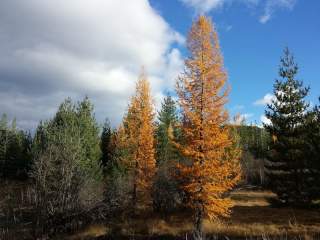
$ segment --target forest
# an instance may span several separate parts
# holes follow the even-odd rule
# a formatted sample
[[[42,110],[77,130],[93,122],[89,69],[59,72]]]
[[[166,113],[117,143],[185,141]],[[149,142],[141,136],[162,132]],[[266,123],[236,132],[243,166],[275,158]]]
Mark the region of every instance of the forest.
[[[270,122],[262,125],[249,124],[237,117],[231,118],[226,107],[231,89],[229,85],[215,25],[208,17],[202,15],[194,20],[187,37],[188,56],[184,63],[184,70],[176,80],[175,93],[164,98],[160,109],[156,111],[146,69],[142,69],[136,83],[135,93],[128,101],[128,106],[120,124],[115,129],[106,116],[105,124],[100,125],[95,118],[95,110],[90,98],[86,96],[79,102],[67,97],[60,105],[52,118],[42,120],[33,133],[16,127],[16,120],[9,121],[4,112],[0,120],[0,239],[222,239],[320,239],[320,102],[311,106],[307,99],[310,88],[296,78],[299,69],[291,51],[285,47],[279,63],[278,76],[273,85],[274,100],[266,106],[265,115]]]

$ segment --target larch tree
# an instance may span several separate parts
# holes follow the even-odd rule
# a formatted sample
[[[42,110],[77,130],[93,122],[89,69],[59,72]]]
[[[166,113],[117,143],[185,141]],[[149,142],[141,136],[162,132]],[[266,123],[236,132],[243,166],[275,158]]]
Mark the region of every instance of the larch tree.
[[[130,167],[133,177],[132,203],[135,210],[138,207],[146,206],[151,204],[151,191],[152,183],[155,172],[155,162],[154,135],[154,110],[152,96],[151,98],[150,86],[145,73],[142,72],[137,82],[135,95],[132,98],[128,110],[128,112],[124,119],[124,126],[127,138],[129,157]]]
[[[190,55],[185,61],[185,71],[179,78],[177,82],[177,92],[182,114],[182,138],[183,143],[175,143],[186,160],[184,164],[179,164],[179,178],[181,178],[181,185],[187,196],[187,203],[194,213],[195,227],[194,235],[195,239],[203,239],[202,227],[204,217],[213,220],[221,216],[228,216],[232,205],[232,201],[226,197],[226,193],[233,188],[240,178],[240,167],[239,163],[240,149],[236,146],[235,141],[232,137],[228,123],[228,114],[224,107],[227,101],[227,96],[230,89],[226,86],[227,76],[224,68],[217,34],[210,20],[204,16],[200,16],[192,25],[187,41],[187,45]]]

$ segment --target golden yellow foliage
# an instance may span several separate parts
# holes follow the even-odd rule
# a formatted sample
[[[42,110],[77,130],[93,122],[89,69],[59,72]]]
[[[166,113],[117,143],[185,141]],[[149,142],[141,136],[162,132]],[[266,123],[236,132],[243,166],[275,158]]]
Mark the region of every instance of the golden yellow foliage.
[[[142,72],[136,85],[136,93],[132,98],[129,106],[128,111],[123,123],[126,136],[126,144],[129,150],[129,167],[131,168],[133,175],[133,202],[134,206],[138,203],[145,205],[151,204],[151,190],[152,182],[155,172],[155,162],[154,135],[154,127],[153,123],[154,115],[154,110],[153,103],[150,91],[150,86],[148,81],[144,72]]]
[[[220,48],[217,34],[212,25],[211,21],[204,16],[200,16],[193,24],[190,32],[188,36],[187,45],[190,52],[190,57],[185,60],[185,71],[179,78],[177,82],[177,93],[182,111],[183,119],[182,125],[183,143],[175,144],[182,154],[187,159],[187,163],[178,165],[183,188],[187,192],[189,206],[194,210],[196,223],[196,230],[201,230],[203,218],[215,219],[220,216],[228,216],[232,203],[230,199],[224,197],[225,193],[234,187],[240,178],[240,167],[239,163],[240,151],[237,147],[230,132],[230,128],[228,125],[228,114],[224,107],[227,101],[227,96],[230,88],[226,87],[227,75],[223,65],[223,60],[220,52]]]

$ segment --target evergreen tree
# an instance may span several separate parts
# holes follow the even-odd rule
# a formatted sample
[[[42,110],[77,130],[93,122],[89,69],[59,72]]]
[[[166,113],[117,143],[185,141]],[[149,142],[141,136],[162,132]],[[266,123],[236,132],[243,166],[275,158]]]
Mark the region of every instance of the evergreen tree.
[[[275,98],[272,103],[267,105],[266,116],[271,122],[271,124],[264,124],[265,127],[272,137],[270,148],[270,153],[266,162],[266,172],[270,182],[270,186],[283,203],[292,203],[296,204],[309,202],[310,200],[305,186],[306,182],[305,169],[306,171],[306,161],[303,146],[303,134],[307,108],[309,106],[304,99],[308,95],[309,88],[303,87],[302,81],[298,81],[295,76],[298,72],[298,67],[294,60],[293,56],[289,51],[287,47],[284,51],[284,55],[281,59],[281,65],[279,70],[280,80],[276,80],[274,87],[274,92]]]
[[[30,149],[31,145],[31,136],[25,132],[17,128],[15,119],[13,119],[10,126],[6,115],[3,113],[0,123],[0,177],[8,178],[23,179],[27,178],[30,169],[31,163],[31,153]]]
[[[239,162],[240,150],[236,145],[228,126],[228,114],[224,106],[227,101],[228,90],[226,86],[227,75],[224,68],[217,34],[210,20],[204,16],[200,16],[193,24],[189,33],[187,43],[190,55],[185,62],[185,72],[180,77],[177,84],[177,91],[183,119],[181,128],[184,142],[176,144],[187,163],[179,165],[179,169],[182,189],[187,193],[187,204],[194,212],[195,230],[194,235],[196,239],[202,239],[202,232],[203,220],[207,217],[211,220],[215,219],[221,216],[228,216],[233,201],[226,197],[226,193],[240,180],[240,167]]]
[[[181,192],[178,188],[178,184],[173,174],[176,169],[176,165],[179,159],[178,151],[177,150],[172,142],[173,139],[179,139],[177,109],[174,101],[171,96],[167,96],[162,103],[162,107],[158,115],[158,119],[156,131],[156,154],[157,166],[158,166],[154,184],[153,195],[153,203],[154,209],[163,213],[167,212],[176,208],[181,200]]]
[[[178,122],[177,111],[174,101],[171,96],[167,96],[162,103],[162,107],[159,113],[158,118],[158,122],[156,132],[156,140],[157,144],[156,146],[156,150],[157,166],[164,162],[167,162],[168,160],[172,160],[177,157],[177,153],[169,137],[170,131],[176,139],[178,136],[178,130],[177,126]]]
[[[86,96],[84,100],[75,105],[69,97],[60,105],[58,110],[53,119],[39,125],[36,132],[33,147],[34,154],[44,151],[48,147],[49,141],[48,136],[54,135],[53,131],[60,128],[63,132],[65,129],[71,129],[73,134],[77,134],[82,148],[82,156],[77,158],[77,163],[81,166],[84,175],[98,179],[102,178],[100,164],[101,154],[100,145],[99,128],[93,113],[93,106],[88,98]],[[75,131],[80,131],[79,134]]]
[[[32,167],[31,176],[34,182],[35,194],[35,216],[37,228],[54,228],[56,223],[60,223],[77,213],[81,208],[81,201],[80,196],[86,182],[88,174],[80,163],[84,159],[85,153],[81,141],[81,131],[77,120],[73,111],[74,107],[70,100],[68,100],[61,104],[58,112],[53,120],[43,123],[38,127],[33,146],[34,159],[34,163]]]
[[[42,123],[38,126],[33,143],[34,162],[31,175],[35,183],[35,194],[38,222],[45,225],[49,219],[53,224],[55,220],[59,221],[59,218],[68,217],[78,213],[85,206],[90,207],[89,204],[93,204],[100,199],[94,194],[88,194],[94,192],[97,181],[101,178],[100,161],[100,146],[99,129],[93,114],[93,107],[88,98],[87,98],[75,105],[69,97],[59,107],[57,112],[52,120]]]
[[[105,169],[112,160],[114,153],[114,148],[112,142],[113,132],[111,128],[110,123],[108,119],[106,119],[105,123],[104,123],[101,135],[100,145],[101,153],[102,151],[101,159],[101,163],[104,169]]]
[[[85,168],[90,172],[91,176],[95,176],[98,179],[102,177],[100,162],[101,156],[102,155],[100,147],[99,127],[96,121],[93,110],[93,105],[90,101],[87,95],[82,101],[78,103],[77,110],[76,114],[81,133],[81,138],[82,146],[84,150],[84,158],[82,163]]]
[[[8,123],[7,116],[6,114],[2,114],[0,121],[0,176],[1,178],[4,174],[7,155],[8,148],[9,144]]]
[[[132,196],[132,182],[133,178],[132,173],[132,160],[130,152],[131,148],[129,146],[128,137],[125,131],[123,124],[121,124],[118,129],[114,131],[111,137],[110,145],[112,150],[112,158],[108,160],[105,175],[106,186],[105,193],[105,201],[109,211],[114,214],[114,213],[118,214],[119,213],[126,215],[132,213],[132,198],[129,197]]]
[[[313,110],[309,111],[307,117],[306,125],[304,130],[305,150],[304,150],[307,162],[308,171],[305,173],[308,174],[308,183],[307,187],[309,196],[311,200],[316,200],[320,198],[320,105],[313,107]],[[320,103],[320,97],[319,100]]]

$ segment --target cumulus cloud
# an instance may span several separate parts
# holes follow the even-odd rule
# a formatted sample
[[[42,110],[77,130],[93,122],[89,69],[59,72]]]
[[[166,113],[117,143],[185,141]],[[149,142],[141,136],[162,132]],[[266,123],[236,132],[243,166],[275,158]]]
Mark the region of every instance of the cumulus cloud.
[[[268,104],[270,104],[273,102],[271,101],[275,99],[275,96],[273,94],[267,93],[263,98],[258,100],[254,102],[254,105],[259,105],[264,106]]]
[[[260,119],[261,123],[263,123],[267,125],[270,125],[271,123],[271,122],[265,115],[261,115]]]
[[[292,10],[294,7],[296,3],[296,0],[267,0],[264,8],[264,12],[262,16],[259,18],[260,22],[264,24],[268,22],[276,11],[279,9],[285,9]]]
[[[0,86],[0,112],[7,112],[10,117],[16,116],[21,127],[28,128],[33,128],[40,119],[46,119],[52,116],[60,102],[68,96],[79,99],[87,95],[92,99],[96,109],[96,117],[100,122],[106,117],[110,118],[115,124],[119,122],[127,105],[129,96],[133,93],[134,85],[139,73],[141,66],[145,67],[149,76],[153,93],[159,102],[164,90],[173,86],[176,77],[183,65],[181,54],[177,48],[173,48],[173,43],[183,44],[184,38],[177,32],[152,8],[147,0],[128,1],[124,0],[58,0],[54,1],[46,0],[1,0],[0,5]]]

